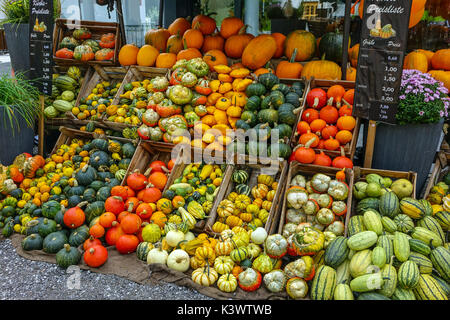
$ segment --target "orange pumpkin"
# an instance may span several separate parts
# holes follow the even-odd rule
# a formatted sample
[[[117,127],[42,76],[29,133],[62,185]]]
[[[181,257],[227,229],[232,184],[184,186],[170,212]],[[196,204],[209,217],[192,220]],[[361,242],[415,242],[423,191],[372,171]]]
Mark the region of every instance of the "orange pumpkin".
[[[291,57],[293,53],[295,48],[297,48],[297,53],[295,57],[295,61],[301,61],[310,60],[314,56],[316,49],[316,39],[313,34],[307,31],[303,30],[295,30],[288,35],[285,41],[285,54],[287,57]]]
[[[358,59],[359,49],[359,44],[355,44],[349,51],[349,59],[352,66],[356,68]]]
[[[183,38],[183,44],[185,41],[188,48],[194,48],[199,49],[202,47],[204,39],[203,35],[200,30],[196,29],[189,29],[184,33]]]
[[[204,53],[207,52],[211,50],[218,50],[223,51],[224,47],[225,40],[218,34],[220,33],[214,33],[214,34],[206,36],[203,43],[202,50],[200,50]]]
[[[305,64],[302,69],[301,76],[309,79],[313,76],[317,79],[336,80],[340,80],[342,77],[342,72],[340,66],[335,63],[336,62],[325,60],[313,60],[315,61],[310,61]]]
[[[223,38],[227,39],[233,35],[237,34],[242,27],[244,26],[244,22],[240,19],[236,17],[232,16],[226,18],[222,21],[220,29],[220,33]]]
[[[435,79],[442,82],[446,88],[450,90],[450,71],[436,70],[430,70],[432,71],[427,72]]]
[[[431,61],[434,54],[434,52],[432,51],[422,49],[418,49],[415,51],[417,51],[424,54],[427,58],[428,64],[428,69],[430,70],[432,67]]]
[[[258,76],[265,73],[274,73],[273,69],[269,68],[261,67],[263,68],[259,68],[252,73],[257,76]]]
[[[203,59],[209,66],[211,71],[214,71],[213,67],[216,65],[228,65],[227,58],[225,54],[222,51],[218,50],[211,50],[207,52],[204,54]]]
[[[356,68],[352,67],[348,62],[346,73],[346,80],[349,81],[355,81],[356,79]]]
[[[177,61],[183,59],[189,60],[195,58],[202,58],[202,54],[201,53],[198,49],[194,48],[187,48],[186,42],[184,42],[184,49],[180,51],[177,55]]]
[[[186,32],[185,31],[191,28],[191,25],[187,19],[186,19],[182,17],[176,19],[169,25],[168,30],[172,36],[173,35],[179,34],[182,35]]]
[[[157,211],[153,213],[151,217],[150,222],[153,223],[157,224],[159,227],[163,228],[166,222],[167,222],[167,218],[165,214],[164,213],[160,211]]]
[[[153,46],[160,52],[164,52],[166,51],[166,47],[167,41],[171,34],[168,30],[163,28],[158,28],[160,29],[150,29],[145,35],[145,43]]]
[[[248,44],[248,43],[255,37],[251,34],[246,33],[246,26],[242,27],[238,34],[230,36],[225,42],[224,50],[228,57],[234,58],[238,59],[242,57],[242,54],[245,48]]]
[[[431,62],[433,69],[440,69],[448,71],[450,70],[450,49],[442,49],[435,52],[431,60]]]
[[[284,34],[280,33],[272,33],[271,35],[275,40],[277,45],[277,49],[273,57],[274,58],[280,58],[284,53],[284,45],[286,38],[286,37]]]
[[[193,20],[192,21],[192,28],[197,28],[201,31],[203,35],[207,35],[211,34],[215,31],[216,27],[216,20],[207,15],[203,15],[201,14],[196,16],[195,16]]]
[[[404,60],[404,69],[415,69],[425,73],[428,71],[428,61],[426,55],[422,53],[417,51],[413,51],[406,56]],[[450,59],[450,54],[449,57]]]
[[[150,45],[144,45],[139,51],[137,55],[137,63],[139,66],[143,66],[150,67],[154,65],[159,54],[159,51],[154,47]]]
[[[291,57],[290,61],[281,61],[277,66],[275,74],[280,78],[288,78],[295,79],[300,78],[301,72],[303,68],[302,64],[294,61],[296,54],[297,50],[296,47]]]
[[[139,48],[133,44],[126,44],[120,49],[118,57],[119,61],[119,62],[122,66],[135,65],[137,64],[137,57],[139,50]]]
[[[172,68],[172,66],[176,63],[177,57],[175,53],[162,53],[160,54],[159,54],[156,60],[156,65],[154,65],[158,68]]]
[[[273,56],[277,48],[275,39],[271,35],[263,34],[258,36],[251,40],[245,48],[242,55],[242,64],[250,69],[255,70],[265,65]]]
[[[183,49],[183,43],[182,38],[179,33],[175,35],[172,35],[168,38],[166,46],[167,48],[167,52],[176,54]]]

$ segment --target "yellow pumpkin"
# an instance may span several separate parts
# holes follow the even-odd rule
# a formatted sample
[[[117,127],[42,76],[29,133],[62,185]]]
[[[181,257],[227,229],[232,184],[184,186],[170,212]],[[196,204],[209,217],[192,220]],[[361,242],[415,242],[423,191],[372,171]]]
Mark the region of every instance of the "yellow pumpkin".
[[[333,80],[340,80],[342,77],[342,73],[341,69],[339,65],[332,61],[324,60],[313,60],[315,61],[310,61],[305,64],[300,75],[308,79],[312,77],[316,79]]]
[[[404,69],[415,69],[425,73],[428,71],[428,60],[426,55],[425,54],[418,51],[413,51],[406,56],[404,60]]]

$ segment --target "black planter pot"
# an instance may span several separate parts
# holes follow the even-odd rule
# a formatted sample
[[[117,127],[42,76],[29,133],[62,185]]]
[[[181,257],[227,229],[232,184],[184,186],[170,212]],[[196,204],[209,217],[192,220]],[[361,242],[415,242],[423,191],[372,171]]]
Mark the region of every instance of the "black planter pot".
[[[16,156],[25,152],[32,154],[34,145],[34,138],[35,134],[34,129],[29,127],[25,119],[18,114],[16,114],[17,124],[15,124],[14,129],[10,127],[8,119],[4,119],[4,113],[3,106],[0,106],[0,163],[4,165],[10,165]]]
[[[372,168],[399,171],[412,171],[417,172],[417,179],[416,184],[417,196],[419,196],[426,181],[440,143],[443,126],[443,121],[433,124],[421,124],[393,125],[381,124],[377,125],[376,136],[373,154]],[[367,134],[367,129],[365,129],[365,138]]]
[[[11,61],[11,66],[15,73],[19,72],[23,72],[28,73],[30,68],[29,55],[29,26],[28,22],[23,24],[4,24],[5,36],[8,49]]]
[[[293,19],[271,19],[271,33],[279,32],[287,36],[289,33],[295,30],[304,29],[306,28],[306,22],[305,20]]]

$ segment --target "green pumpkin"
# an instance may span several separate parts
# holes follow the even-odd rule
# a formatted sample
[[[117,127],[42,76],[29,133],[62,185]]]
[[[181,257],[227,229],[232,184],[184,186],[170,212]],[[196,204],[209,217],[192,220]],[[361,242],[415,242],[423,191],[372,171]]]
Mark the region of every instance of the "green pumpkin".
[[[1,214],[2,212],[2,216],[6,217],[10,217],[14,215],[15,215],[15,208],[11,206],[6,206],[2,209]]]
[[[57,265],[63,268],[67,268],[71,265],[78,265],[81,259],[81,254],[77,248],[73,247],[72,247],[68,244],[64,244],[63,248],[58,251],[56,255],[56,261]]]
[[[100,201],[95,201],[95,202],[88,204],[88,205],[84,211],[88,222],[92,221],[94,218],[99,216],[106,211],[105,210],[104,202]]]
[[[59,49],[65,48],[69,49],[73,51],[75,48],[75,47],[79,45],[79,43],[76,38],[71,37],[67,36],[63,38],[59,44]]]
[[[294,82],[291,87],[291,91],[297,93],[299,97],[302,97],[303,95],[304,87],[305,89],[305,84],[302,82]]]
[[[45,218],[42,222],[39,223],[38,230],[39,235],[44,238],[49,234],[57,231],[58,227],[56,221],[53,221],[55,220]]]
[[[288,159],[292,152],[292,151],[291,147],[288,144],[282,143],[281,142],[277,144],[271,144],[269,150],[269,156],[274,157],[275,157],[276,154],[278,154],[278,158],[281,158]]]
[[[42,205],[42,216],[50,219],[54,219],[55,215],[60,211],[61,211],[61,205],[59,202],[52,200],[47,202]]]
[[[257,119],[257,115],[252,111],[243,111],[241,115],[240,121],[241,120],[242,120],[246,122],[250,127],[252,127],[256,125],[258,120]]]
[[[90,165],[86,165],[81,169],[76,172],[75,177],[75,178],[79,184],[83,186],[87,186],[91,184],[96,178],[97,177],[97,173],[95,169],[91,166]]]
[[[258,96],[264,95],[266,92],[266,88],[263,84],[256,82],[255,82],[247,86],[245,93],[247,97]]]
[[[2,231],[2,235],[7,238],[8,237],[12,235],[14,231],[13,226],[14,226],[14,222],[12,221],[8,221],[10,222],[5,222],[5,226],[4,224]]]
[[[274,86],[280,82],[279,78],[274,74],[269,72],[270,73],[265,73],[258,76],[258,83],[260,83],[264,85],[267,90],[269,90]]]
[[[241,119],[240,119],[236,121],[236,129],[244,129],[242,130],[246,131],[252,127],[247,123],[248,122]]]
[[[283,139],[286,138],[290,139],[290,138],[292,134],[292,127],[287,124],[283,123],[276,126],[272,129],[271,133],[272,135],[274,131],[278,131],[278,135],[279,139]]]
[[[98,176],[97,178],[101,181],[105,182],[106,179],[110,179],[114,177],[114,176],[111,172],[107,171],[104,172],[100,171],[101,172],[97,172],[97,176]]]
[[[94,132],[95,128],[96,130],[95,123],[94,121],[89,121],[86,125],[86,131],[89,132]]]
[[[171,190],[166,190],[163,195],[163,198],[168,198],[166,199],[172,200],[176,195],[175,191]]]
[[[82,203],[82,198],[80,196],[76,195],[73,195],[68,197],[68,206],[71,208],[77,206],[81,201]]]
[[[256,96],[256,95],[248,98],[243,110],[254,111],[258,110],[261,104],[261,100],[260,96]]]
[[[240,184],[244,184],[247,182],[249,175],[246,170],[237,170],[233,172],[232,177],[232,181],[235,183]]]
[[[58,231],[56,232],[51,233],[44,238],[43,243],[43,251],[47,253],[51,253],[54,254],[56,253],[64,247],[64,244],[66,244],[68,240],[66,235],[62,232]]]
[[[249,196],[251,192],[251,191],[250,187],[246,184],[239,184],[235,186],[235,189],[238,194],[241,194]]]
[[[147,261],[147,258],[148,254],[153,247],[153,246],[151,243],[147,242],[143,241],[145,242],[141,242],[136,249],[136,252],[138,259],[143,261]]]
[[[111,179],[106,180],[105,186],[111,187],[111,188],[115,186],[117,186],[121,184],[121,181],[117,180],[119,179],[113,178]]]
[[[77,247],[84,243],[89,237],[90,236],[89,231],[89,227],[85,226],[87,225],[82,225],[71,232],[68,240],[69,244],[73,247]]]
[[[279,83],[275,85],[270,89],[273,91],[277,90],[282,92],[284,94],[282,95],[286,95],[290,92],[291,88],[288,85],[281,83]]]
[[[109,145],[107,140],[103,139],[100,139],[96,138],[98,139],[93,139],[89,145],[89,149],[86,151],[90,151],[91,148],[99,149],[100,150],[106,152],[108,151],[108,147]],[[84,147],[87,145],[83,146]]]
[[[129,165],[131,161],[131,159],[127,158],[125,158],[121,160],[118,165],[119,167],[119,169],[123,169],[127,170]]]
[[[271,135],[271,128],[266,124],[268,123],[259,123],[253,128],[255,131],[256,136],[256,140],[263,141],[265,141],[269,139]]]
[[[271,99],[272,99],[270,95],[269,95],[265,97],[264,97],[261,102],[260,109],[261,110],[270,108],[272,104]]]
[[[284,103],[279,107],[278,112],[278,122],[281,123],[293,126],[296,122],[296,116],[295,109],[293,105],[289,103]]]
[[[22,249],[26,251],[37,250],[41,250],[43,245],[43,239],[39,234],[35,233],[29,235],[23,239],[21,245],[22,245]]]
[[[89,164],[96,169],[97,169],[101,166],[107,166],[110,160],[110,157],[106,152],[102,151],[94,151],[90,156]]]
[[[260,110],[257,115],[259,123],[268,123],[271,127],[276,123],[278,122],[278,111],[270,108],[268,109]]]
[[[87,202],[91,203],[95,201],[96,201],[96,191],[92,188],[87,188],[83,194],[83,201],[87,201]]]
[[[21,188],[17,188],[9,192],[9,195],[19,200],[21,199],[23,194],[23,190]]]
[[[105,183],[99,180],[96,180],[90,184],[89,187],[90,188],[95,189],[93,190],[97,191],[102,187],[104,187]]]
[[[301,102],[300,101],[301,97],[295,92],[289,92],[289,93],[285,95],[285,102],[290,104],[294,106],[294,108],[297,108],[301,106]]]
[[[68,187],[68,192],[65,192],[67,196],[74,196],[72,195],[82,196],[85,190],[85,187],[83,186],[75,186],[73,187]]]
[[[275,90],[274,92],[273,90],[269,96],[270,98],[270,105],[277,109],[285,102],[285,98],[282,92],[278,90]]]
[[[92,51],[95,53],[99,50],[101,49],[98,42],[94,40],[90,39],[83,41],[82,45],[86,45],[90,47],[91,47]]]
[[[105,186],[103,187],[102,187],[97,191],[96,198],[97,201],[106,201],[107,198],[110,197],[111,193],[111,187],[109,186]]]
[[[124,157],[128,158],[132,158],[134,154],[136,149],[132,143],[125,143],[122,147],[122,153]]]
[[[56,223],[62,227],[66,227],[66,225],[64,223],[64,218],[63,220],[64,214],[62,211],[59,211],[55,216],[54,220],[55,220]]]
[[[337,32],[329,32],[322,36],[319,45],[319,52],[320,56],[326,55],[324,59],[328,60],[333,61],[339,64],[342,62],[343,40],[343,33]],[[349,41],[350,44],[350,38]]]

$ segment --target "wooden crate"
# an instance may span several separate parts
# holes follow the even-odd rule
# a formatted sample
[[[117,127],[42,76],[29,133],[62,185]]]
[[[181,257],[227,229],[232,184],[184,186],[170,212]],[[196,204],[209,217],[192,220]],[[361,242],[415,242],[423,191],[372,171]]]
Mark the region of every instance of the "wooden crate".
[[[435,185],[439,182],[442,181],[443,177],[449,172],[449,167],[448,165],[450,161],[450,153],[446,153],[446,152],[441,151],[437,154],[437,158],[434,164],[434,166],[425,189],[424,194],[422,198],[426,199],[429,195],[432,188]]]
[[[362,168],[357,166],[353,168],[354,174],[354,183],[361,181],[365,181],[365,177],[369,174],[378,174],[383,177],[388,177],[394,180],[402,178],[409,180],[413,185],[413,191],[411,195],[412,198],[416,199],[416,186],[417,174],[411,171],[407,172],[399,171],[395,171],[376,169]],[[358,199],[354,198],[352,201],[352,209],[349,215],[348,213],[346,217],[345,230],[345,236],[347,236],[348,223],[352,215],[356,215],[356,208]]]
[[[122,45],[122,38],[120,32],[120,28],[118,23],[78,20],[56,19],[54,26],[53,37],[53,59],[56,64],[71,65],[81,65],[83,64],[109,66],[118,65],[118,57],[119,51]],[[93,60],[85,62],[73,59],[65,59],[56,57],[55,54],[59,47],[59,44],[65,36],[72,36],[72,33],[75,28],[80,28],[82,27],[87,28],[91,32],[93,40],[99,40],[103,34],[110,33],[115,34],[116,43],[115,46],[115,53],[112,60],[104,61],[99,61]]]
[[[313,165],[307,165],[301,164],[297,162],[290,162],[289,168],[285,185],[285,191],[282,198],[282,205],[281,216],[279,220],[278,233],[282,234],[283,229],[285,222],[287,209],[286,192],[290,185],[292,178],[298,174],[304,175],[307,179],[311,178],[314,174],[321,173],[331,177],[333,179],[335,179],[336,173],[342,169],[328,167],[324,167]],[[349,187],[349,191],[348,196],[346,201],[347,205],[347,211],[344,223],[346,231],[348,219],[349,218],[352,206],[352,196],[353,186],[354,180],[353,171],[349,169],[345,169],[346,182]]]
[[[351,81],[335,80],[326,80],[314,79],[313,77],[309,83],[308,90],[304,96],[306,97],[310,90],[318,87],[325,89],[337,84],[342,85],[346,90],[355,88],[355,82]],[[346,156],[353,160],[354,155],[356,150],[356,146],[358,138],[360,126],[361,121],[360,118],[356,118],[356,124],[353,130],[352,140],[344,146],[344,149]],[[318,149],[314,149],[318,151],[323,151],[327,154],[333,158],[340,155],[340,151],[331,151],[322,149]],[[298,119],[297,125],[300,120],[304,110],[308,109],[306,99],[303,99],[302,109]],[[291,138],[291,147],[295,147],[297,144],[298,136],[294,136],[296,137]]]
[[[268,159],[264,162],[260,159],[246,157],[246,161],[242,164],[234,164],[230,165],[230,179],[235,169],[244,168],[251,170],[247,183],[247,185],[251,188],[257,184],[257,177],[261,174],[267,174],[273,177],[279,184],[279,186],[276,191],[265,227],[266,231],[269,232],[278,215],[279,207],[279,200],[282,196],[282,194],[288,167],[287,161],[283,161]],[[205,227],[205,231],[212,235],[216,235],[212,230],[213,224],[217,221],[217,210],[211,211],[211,212]],[[231,179],[227,184],[223,184],[225,188],[225,191],[220,198],[218,196],[218,202],[224,200],[234,190],[235,184]]]

